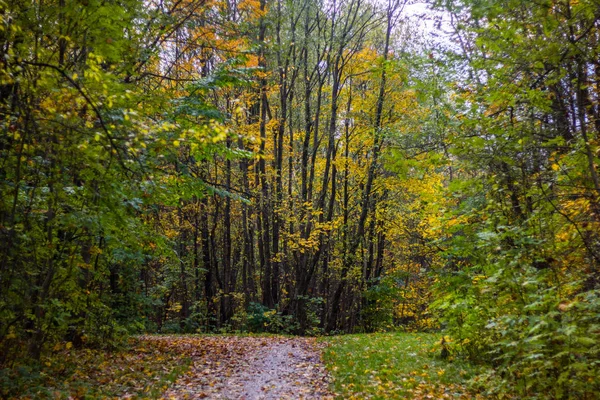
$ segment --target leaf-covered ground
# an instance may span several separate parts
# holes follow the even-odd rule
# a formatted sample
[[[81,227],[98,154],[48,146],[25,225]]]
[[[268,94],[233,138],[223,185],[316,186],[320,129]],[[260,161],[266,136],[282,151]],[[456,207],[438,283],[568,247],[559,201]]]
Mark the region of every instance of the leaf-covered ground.
[[[334,397],[328,390],[330,382],[321,358],[321,349],[324,345],[311,338],[295,338],[271,336],[193,336],[171,335],[167,336],[147,335],[131,341],[127,348],[117,351],[108,351],[75,349],[69,344],[59,346],[36,367],[28,366],[14,366],[0,371],[0,398],[15,399],[93,399],[102,398],[223,399],[325,399]]]
[[[320,359],[320,352],[316,340],[307,338],[263,337],[224,337],[216,336],[199,338],[155,337],[149,340],[162,341],[178,340],[183,348],[194,348],[193,357],[193,366],[163,396],[168,399],[195,399],[200,398],[223,399],[319,399],[334,398],[329,391],[329,381],[325,368]]]
[[[15,399],[95,399],[99,398],[172,399],[364,399],[435,399],[452,398],[467,399],[482,398],[467,387],[465,382],[478,372],[474,367],[459,360],[440,358],[439,336],[428,334],[389,333],[338,336],[321,339],[273,336],[241,336],[149,335],[132,339],[128,347],[118,351],[105,351],[73,348],[69,343],[59,346],[37,366],[14,366],[10,369],[0,370],[0,398]]]
[[[339,336],[323,339],[329,343],[324,352],[324,360],[333,377],[335,391],[339,393],[338,398],[349,399],[478,399],[482,396],[473,392],[466,386],[466,381],[478,372],[474,367],[450,356],[448,359],[440,359],[440,335],[408,333],[384,333]]]
[[[189,368],[190,360],[189,352],[181,352],[177,341],[150,341],[144,338],[130,340],[128,346],[119,350],[77,349],[70,343],[58,344],[36,364],[26,363],[7,366],[0,370],[0,398],[7,399],[87,399],[110,398],[158,398],[172,383],[180,375]]]

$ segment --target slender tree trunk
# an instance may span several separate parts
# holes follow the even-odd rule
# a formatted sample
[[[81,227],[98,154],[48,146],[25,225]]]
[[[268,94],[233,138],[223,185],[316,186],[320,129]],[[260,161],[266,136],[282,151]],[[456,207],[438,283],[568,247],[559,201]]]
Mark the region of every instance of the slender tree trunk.
[[[267,181],[265,160],[264,159],[266,140],[267,106],[268,108],[267,93],[268,88],[266,76],[260,77],[260,115],[259,126],[261,142],[259,148],[258,172],[261,191],[260,208],[261,206],[261,214],[262,256],[263,283],[262,286],[263,304],[269,308],[273,308],[275,304],[275,300],[272,295],[272,272],[271,238],[270,232],[271,226],[270,222],[271,206],[269,199],[269,189]],[[259,66],[265,70],[267,67],[265,51],[266,25],[265,17],[263,15],[260,20],[259,37]],[[260,7],[261,13],[264,13],[266,9],[266,0],[260,0]]]
[[[356,253],[365,233],[365,225],[369,211],[376,209],[371,204],[372,188],[378,163],[379,156],[383,139],[382,132],[382,122],[387,76],[386,72],[390,41],[391,34],[396,16],[395,15],[400,6],[400,1],[390,2],[387,12],[387,25],[379,90],[376,106],[374,129],[374,139],[372,153],[372,160],[369,166],[363,195],[361,211],[355,234],[348,251],[347,256],[343,261],[343,265],[340,275],[340,281],[332,299],[331,306],[331,314],[328,321],[327,327],[327,331],[332,331],[338,328],[338,317],[340,309],[340,300],[346,284],[346,278]]]

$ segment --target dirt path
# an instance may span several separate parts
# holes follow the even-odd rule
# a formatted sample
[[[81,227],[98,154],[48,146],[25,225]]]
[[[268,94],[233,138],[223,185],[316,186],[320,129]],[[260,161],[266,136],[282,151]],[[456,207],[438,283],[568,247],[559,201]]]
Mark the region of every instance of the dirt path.
[[[198,351],[192,355],[193,364],[189,372],[180,378],[164,395],[164,399],[196,399],[200,398],[261,400],[282,399],[332,399],[333,395],[328,390],[329,378],[321,361],[319,345],[312,338],[252,337],[207,337],[203,338],[190,338],[190,343],[182,343],[190,351],[192,346],[198,346]]]

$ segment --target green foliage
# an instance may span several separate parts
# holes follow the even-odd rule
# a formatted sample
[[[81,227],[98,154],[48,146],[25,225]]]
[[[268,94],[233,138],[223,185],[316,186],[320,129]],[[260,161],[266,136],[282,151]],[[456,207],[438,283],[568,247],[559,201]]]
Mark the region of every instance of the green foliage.
[[[500,233],[485,231],[479,233],[470,252],[475,255],[479,250],[481,260],[443,280],[445,287],[439,291],[447,293],[436,302],[435,307],[441,311],[449,333],[455,340],[453,348],[480,362],[490,362],[495,369],[476,380],[479,387],[488,394],[514,393],[530,398],[547,396],[558,398],[572,396],[584,398],[598,391],[594,377],[600,373],[600,360],[598,352],[599,300],[598,291],[572,292],[581,285],[574,280],[557,287],[556,272],[549,268],[540,268],[540,263],[528,259],[526,248],[540,249],[543,245],[517,229],[507,229]],[[519,247],[502,250],[508,237]]]
[[[524,0],[488,1],[431,1],[453,15],[455,38],[460,39],[462,49],[437,49],[441,60],[451,60],[447,70],[439,66],[432,78],[415,73],[420,104],[427,107],[426,122],[408,120],[409,131],[396,139],[400,149],[393,158],[403,179],[424,166],[446,167],[441,191],[445,199],[433,229],[438,235],[428,237],[418,246],[435,253],[430,274],[436,282],[431,310],[437,314],[453,340],[446,345],[454,352],[493,368],[473,382],[489,396],[528,398],[593,398],[598,389],[595,377],[598,373],[598,293],[600,282],[600,242],[598,218],[598,139],[599,135],[597,90],[592,82],[597,81],[597,1],[532,2]],[[416,194],[425,200],[429,193]],[[430,59],[439,57],[432,51]]]
[[[161,8],[134,0],[109,4],[96,1],[43,3],[33,8],[24,3],[9,1],[0,5],[0,44],[7,54],[0,67],[0,242],[0,365],[24,354],[38,360],[44,350],[65,339],[82,346],[116,346],[128,332],[151,330],[159,326],[149,317],[158,308],[168,308],[167,294],[179,285],[174,273],[181,264],[170,232],[155,228],[151,220],[157,209],[179,205],[182,200],[199,198],[211,191],[192,170],[179,167],[182,154],[202,160],[207,157],[208,148],[217,149],[227,133],[216,119],[218,111],[201,98],[198,87],[178,91],[154,78],[167,33],[184,15],[175,17]],[[224,68],[205,86],[205,90],[235,83]],[[158,276],[151,273],[159,265],[165,269]],[[242,79],[243,71],[237,71],[238,81]]]
[[[275,309],[270,309],[258,303],[253,302],[249,304],[248,315],[248,328],[250,332],[256,333],[260,333],[264,332],[269,333],[275,333],[294,334],[298,329],[298,325],[297,323],[292,315],[284,315]]]
[[[245,318],[244,330],[251,333],[293,334],[295,334],[299,331],[300,323],[295,315],[284,314],[276,309],[270,309],[259,303],[254,302],[250,302]],[[322,306],[323,300],[319,298],[305,297],[306,305],[306,326],[304,335],[315,336],[322,334],[322,330],[319,326],[320,322],[319,314]]]
[[[406,300],[402,298],[402,280],[398,277],[389,275],[380,279],[369,287],[364,294],[366,304],[362,311],[362,316],[365,325],[372,331],[384,331],[394,329],[397,325],[395,320],[397,303]]]

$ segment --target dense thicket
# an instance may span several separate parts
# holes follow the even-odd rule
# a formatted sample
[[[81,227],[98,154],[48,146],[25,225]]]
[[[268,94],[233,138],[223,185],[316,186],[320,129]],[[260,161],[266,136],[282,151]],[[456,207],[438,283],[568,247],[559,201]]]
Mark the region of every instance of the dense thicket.
[[[227,136],[222,116],[206,99],[209,89],[236,81],[234,73],[225,78],[215,70],[211,79],[205,78],[207,66],[217,64],[216,54],[209,59],[205,50],[221,29],[233,32],[220,9],[203,2],[111,2],[62,0],[57,2],[4,2],[0,5],[2,61],[0,95],[1,140],[0,267],[0,330],[2,357],[13,357],[25,346],[29,355],[37,359],[45,343],[67,338],[75,343],[99,344],[122,335],[123,331],[144,329],[146,316],[159,315],[169,306],[171,293],[188,279],[183,269],[181,276],[174,272],[185,259],[169,225],[161,217],[193,198],[201,198],[210,190],[181,159],[208,159],[213,147]],[[223,54],[231,50],[224,45]],[[227,154],[220,145],[220,154]]]
[[[305,334],[364,331],[405,327],[427,329],[447,328],[454,338],[450,348],[495,367],[490,389],[584,398],[597,390],[600,268],[598,148],[600,131],[599,4],[594,0],[495,0],[431,1],[449,21],[441,26],[450,32],[439,45],[428,45],[403,18],[407,1],[309,0],[111,2],[58,0],[47,2],[8,1],[0,4],[0,194],[0,346],[3,363],[24,352],[37,359],[45,346],[59,340],[96,346],[128,332],[272,331]]]
[[[404,3],[394,2],[384,6],[357,1],[339,2],[199,2],[121,3],[60,1],[47,3],[9,2],[2,5],[2,198],[1,345],[7,358],[23,349],[36,359],[45,344],[64,339],[79,343],[101,343],[127,331],[283,330],[290,332],[348,331],[373,323],[362,310],[379,309],[378,300],[365,295],[400,255],[389,253],[388,226],[399,212],[389,194],[400,181],[382,173],[382,154],[401,115],[416,99],[407,86],[407,72],[400,60],[402,43],[396,30]],[[424,311],[424,304],[405,301],[406,315]],[[382,320],[389,325],[393,313],[388,312]]]
[[[439,2],[449,12],[461,71],[448,80],[451,97],[445,96],[445,110],[450,110],[444,142],[448,149],[447,163],[453,170],[447,177],[446,191],[451,204],[444,217],[445,238],[437,243],[444,261],[439,268],[442,283],[435,302],[459,346],[474,359],[491,363],[497,371],[490,375],[501,383],[490,390],[518,391],[520,397],[593,398],[598,389],[600,307],[599,288],[600,243],[598,166],[600,125],[598,38],[600,34],[600,4],[596,1],[541,1],[507,0],[503,1],[457,1]]]

